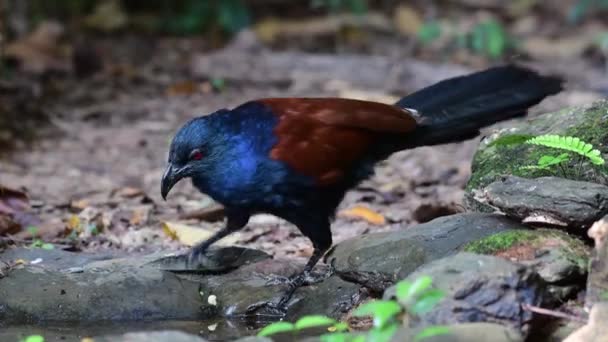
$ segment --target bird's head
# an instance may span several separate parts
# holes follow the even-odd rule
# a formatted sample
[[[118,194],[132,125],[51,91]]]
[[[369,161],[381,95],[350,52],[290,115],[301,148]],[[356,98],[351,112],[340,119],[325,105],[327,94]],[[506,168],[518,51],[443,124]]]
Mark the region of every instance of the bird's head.
[[[193,119],[188,122],[181,127],[171,142],[167,166],[161,180],[161,194],[164,200],[175,184],[182,179],[187,178],[205,178],[217,161],[221,153],[218,148],[221,144],[221,136],[213,126],[210,115]]]

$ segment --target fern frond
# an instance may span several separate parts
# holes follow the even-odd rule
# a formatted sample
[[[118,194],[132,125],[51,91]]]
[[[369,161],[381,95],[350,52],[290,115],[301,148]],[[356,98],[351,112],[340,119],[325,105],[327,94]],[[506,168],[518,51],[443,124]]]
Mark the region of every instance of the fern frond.
[[[542,135],[530,139],[525,142],[528,144],[538,145],[570,151],[586,157],[595,165],[603,165],[605,162],[599,150],[593,148],[591,144],[587,143],[576,137],[555,135]]]

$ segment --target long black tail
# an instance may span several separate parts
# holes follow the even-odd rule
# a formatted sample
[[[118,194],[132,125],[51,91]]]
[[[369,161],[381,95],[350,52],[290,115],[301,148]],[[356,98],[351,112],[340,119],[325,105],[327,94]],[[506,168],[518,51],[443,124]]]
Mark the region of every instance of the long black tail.
[[[478,135],[480,129],[500,121],[526,115],[528,108],[537,104],[545,98],[562,90],[562,80],[556,77],[548,76],[542,76],[531,70],[522,67],[510,65],[492,68],[487,70],[463,76],[445,80],[407,96],[396,103],[398,107],[416,109],[420,116],[420,125],[408,138],[416,146],[443,144],[472,138]]]

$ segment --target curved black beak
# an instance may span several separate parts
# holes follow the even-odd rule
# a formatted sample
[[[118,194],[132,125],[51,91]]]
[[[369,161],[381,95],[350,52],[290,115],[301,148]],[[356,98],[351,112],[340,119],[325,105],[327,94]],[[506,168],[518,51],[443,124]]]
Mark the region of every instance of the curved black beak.
[[[161,184],[161,195],[164,200],[166,200],[166,197],[175,184],[182,178],[180,174],[180,170],[170,163],[169,163],[162,177]]]

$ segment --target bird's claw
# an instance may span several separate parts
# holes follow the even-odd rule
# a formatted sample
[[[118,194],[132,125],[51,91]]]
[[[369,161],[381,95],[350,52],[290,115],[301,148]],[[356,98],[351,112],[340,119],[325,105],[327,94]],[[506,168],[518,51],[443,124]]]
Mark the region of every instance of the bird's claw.
[[[262,316],[271,316],[282,317],[286,316],[287,312],[285,305],[288,299],[286,301],[284,296],[278,303],[271,302],[267,301],[253,304],[249,305],[246,310],[246,315],[251,316],[251,315]],[[262,313],[258,312],[263,309]]]

